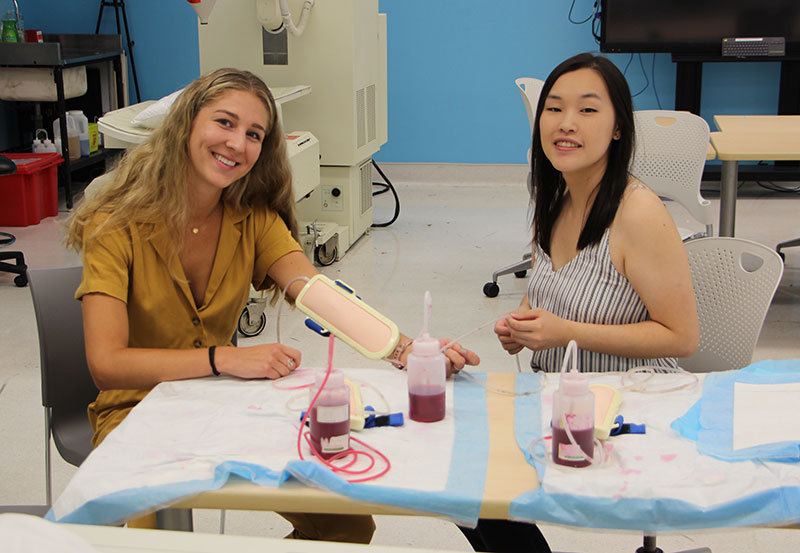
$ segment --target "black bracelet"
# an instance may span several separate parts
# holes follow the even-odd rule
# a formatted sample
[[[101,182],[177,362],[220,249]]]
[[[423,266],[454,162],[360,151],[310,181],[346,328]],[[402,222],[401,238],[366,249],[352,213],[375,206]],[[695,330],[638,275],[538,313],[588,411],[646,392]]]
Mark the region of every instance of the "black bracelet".
[[[209,362],[212,371],[214,376],[220,376],[220,372],[217,369],[215,365],[215,353],[216,345],[210,346],[208,350]]]

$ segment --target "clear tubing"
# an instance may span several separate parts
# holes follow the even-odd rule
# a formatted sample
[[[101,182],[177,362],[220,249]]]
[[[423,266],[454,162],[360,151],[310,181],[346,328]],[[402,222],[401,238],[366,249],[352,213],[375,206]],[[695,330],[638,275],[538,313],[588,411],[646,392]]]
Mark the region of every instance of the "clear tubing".
[[[642,366],[638,367],[634,367],[623,373],[621,377],[622,389],[624,390],[642,393],[666,393],[685,389],[697,385],[699,382],[697,375],[679,367],[674,368],[667,368],[647,366]],[[690,377],[689,381],[669,388],[648,389],[646,385],[656,374],[677,374]],[[636,378],[636,375],[646,375],[642,378]]]
[[[296,277],[290,280],[281,291],[281,294],[279,299],[278,308],[276,316],[276,342],[280,344],[281,343],[280,334],[280,318],[281,310],[286,293],[289,287],[295,282],[301,280],[307,282],[310,280],[307,277],[301,276],[300,277]]]
[[[456,374],[469,378],[474,382],[488,390],[499,394],[515,396],[523,396],[535,394],[541,392],[546,386],[546,378],[542,376],[540,386],[534,390],[523,392],[515,392],[491,386],[479,380],[471,373],[463,369]],[[494,324],[509,317],[506,313],[503,316],[493,319],[482,324],[466,333],[461,335],[455,339],[450,341],[438,351],[444,353],[450,346],[450,344],[458,342],[464,338],[490,325]],[[516,358],[517,372],[522,372],[518,354],[516,354]]]
[[[568,362],[571,358],[571,372],[577,372],[577,344],[575,340],[570,340],[567,346],[560,371],[561,375],[565,374]],[[588,460],[591,465],[601,461],[589,455],[580,447],[575,439],[567,423],[565,414],[563,412],[560,418],[561,426],[565,431],[570,443],[580,451],[583,455],[585,460]],[[603,447],[599,440],[595,439],[594,442],[596,450],[601,452],[599,456],[602,456]]]
[[[464,334],[452,340],[445,345],[440,348],[440,352],[444,353],[450,346],[450,344],[458,342],[464,338],[490,325],[495,324],[501,320],[506,319],[507,315],[502,316],[491,320],[484,323]]]
[[[525,396],[539,393],[546,388],[547,378],[543,375],[541,375],[539,387],[533,390],[522,392],[516,392],[491,386],[477,379],[472,373],[462,370],[457,373],[456,377],[466,377],[487,390],[499,394],[513,396]]]
[[[644,393],[666,393],[685,389],[700,383],[697,375],[679,367],[674,368],[667,368],[648,366],[642,366],[629,369],[621,375],[622,390]],[[602,441],[594,439],[596,453],[594,457],[589,457],[578,445],[566,422],[565,415],[561,415],[561,424],[571,444],[580,449],[586,459],[593,465],[603,465],[607,460]],[[688,382],[667,388],[649,389],[645,386],[656,374],[676,374],[691,377]],[[575,368],[577,349],[577,344],[572,340],[568,345],[560,371],[563,375],[566,369],[570,352],[574,353],[572,361]],[[537,443],[545,440],[545,436],[532,441],[528,448],[532,456],[544,462],[548,462],[549,456],[542,457],[535,452],[534,448]],[[645,375],[637,380],[636,375]]]
[[[430,292],[426,291],[424,295],[423,318],[423,326],[421,335],[425,336],[429,335],[429,322],[432,309],[432,298]],[[439,353],[444,353],[441,349]]]
[[[350,440],[364,446],[368,451],[350,448],[325,460],[315,449],[308,433],[303,431],[316,401],[319,397],[325,386],[332,370],[334,342],[334,335],[330,334],[329,339],[328,358],[327,369],[322,383],[312,399],[304,416],[301,421],[296,443],[298,455],[301,460],[305,460],[302,452],[301,443],[304,438],[313,454],[320,462],[334,472],[357,476],[365,474],[375,466],[375,458],[369,451],[373,452],[384,462],[384,467],[375,474],[346,480],[351,483],[358,483],[378,479],[391,469],[391,464],[389,460],[383,453],[360,440],[351,436]],[[368,467],[357,470],[350,468],[357,462],[359,456],[365,457],[370,461]],[[351,455],[351,460],[343,465],[333,465],[334,461],[342,460]]]

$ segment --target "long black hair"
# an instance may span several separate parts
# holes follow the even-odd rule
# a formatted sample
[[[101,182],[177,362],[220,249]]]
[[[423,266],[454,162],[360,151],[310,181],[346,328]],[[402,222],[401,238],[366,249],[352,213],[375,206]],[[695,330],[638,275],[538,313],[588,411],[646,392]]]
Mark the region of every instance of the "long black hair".
[[[564,74],[584,68],[594,69],[604,79],[615,113],[615,123],[620,135],[620,139],[611,141],[606,170],[597,188],[597,195],[578,240],[578,251],[600,241],[605,230],[609,227],[615,216],[628,180],[628,171],[634,147],[634,126],[631,94],[625,77],[611,61],[604,57],[583,53],[568,59],[557,66],[546,79],[539,97],[532,139],[532,181],[531,200],[533,204],[533,227],[536,241],[549,256],[552,228],[562,208],[566,185],[563,176],[552,164],[543,151],[540,133],[540,119],[546,99],[557,79]]]

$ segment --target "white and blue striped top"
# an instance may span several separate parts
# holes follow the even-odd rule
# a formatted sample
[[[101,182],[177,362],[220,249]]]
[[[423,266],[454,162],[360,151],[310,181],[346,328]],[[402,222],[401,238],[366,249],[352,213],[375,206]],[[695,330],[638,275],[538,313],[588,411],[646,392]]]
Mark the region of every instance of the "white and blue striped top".
[[[598,324],[628,324],[649,320],[647,309],[629,281],[617,271],[613,265],[609,251],[609,229],[606,229],[599,243],[586,247],[564,266],[554,271],[550,257],[535,243],[533,249],[534,260],[532,273],[528,285],[528,298],[532,308],[543,308],[560,317],[574,321]],[[577,364],[579,371],[592,372],[625,371],[631,368],[644,365],[659,367],[677,367],[676,358],[640,359],[628,358],[589,351],[579,350]],[[561,347],[540,351],[534,351],[531,361],[531,368],[555,373],[560,370],[566,348]]]

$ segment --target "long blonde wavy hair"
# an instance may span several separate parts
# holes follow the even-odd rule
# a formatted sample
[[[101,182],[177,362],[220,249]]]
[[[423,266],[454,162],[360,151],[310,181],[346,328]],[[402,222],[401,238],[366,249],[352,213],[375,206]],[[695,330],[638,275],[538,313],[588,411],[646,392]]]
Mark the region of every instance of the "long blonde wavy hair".
[[[226,188],[222,194],[222,201],[230,208],[240,211],[250,208],[266,207],[277,213],[288,227],[293,237],[298,240],[298,227],[294,209],[291,172],[287,158],[285,142],[273,96],[264,82],[257,76],[247,71],[225,68],[207,73],[188,85],[175,101],[161,126],[153,132],[147,141],[126,152],[116,167],[111,181],[103,185],[98,192],[80,203],[67,223],[66,246],[79,252],[106,229],[122,229],[135,224],[144,239],[164,228],[171,238],[172,255],[177,255],[181,247],[181,239],[190,219],[189,184],[187,178],[190,163],[188,144],[194,120],[199,110],[231,90],[248,91],[260,99],[267,109],[268,125],[259,157],[249,173]],[[107,218],[87,236],[85,231],[97,212],[107,214]]]

